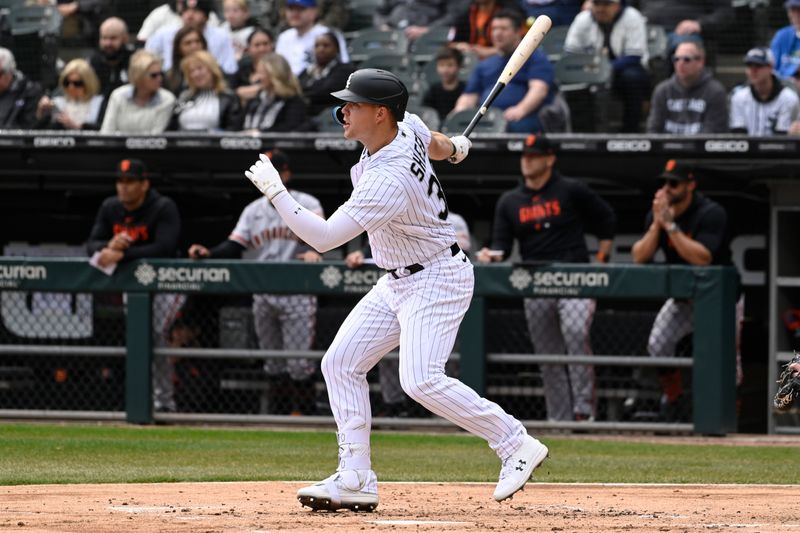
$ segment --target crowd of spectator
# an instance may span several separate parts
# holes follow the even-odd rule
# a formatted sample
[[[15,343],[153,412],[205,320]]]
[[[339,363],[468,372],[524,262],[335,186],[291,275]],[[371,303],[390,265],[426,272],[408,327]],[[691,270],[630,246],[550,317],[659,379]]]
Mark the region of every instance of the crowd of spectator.
[[[557,62],[564,56],[582,56],[609,63],[610,78],[590,92],[606,94],[620,103],[616,108],[603,99],[594,102],[615,114],[599,131],[698,134],[725,132],[770,135],[800,132],[796,81],[800,64],[800,0],[784,0],[789,25],[777,30],[770,43],[757,41],[744,60],[740,86],[726,86],[714,75],[715,54],[720,33],[732,28],[734,9],[729,1],[591,0],[385,0],[371,15],[372,25],[363,29],[398,32],[414,63],[408,78],[412,96],[411,112],[431,108],[442,123],[455,113],[479,105],[534,17],[545,14],[565,30],[552,38],[564,39],[562,54],[554,56],[538,50],[492,105],[502,110],[507,132],[570,132],[569,104],[579,97],[559,85]],[[342,87],[359,63],[350,61],[349,42],[360,31],[347,27],[350,13],[344,0],[170,0],[152,10],[137,29],[111,12],[107,1],[58,2],[63,35],[86,35],[94,47],[85,57],[60,63],[56,87],[40,87],[34,74],[18,71],[13,48],[0,50],[0,128],[93,129],[108,133],[153,133],[166,130],[243,131],[312,131],[333,101],[329,93]],[[447,32],[441,50],[425,59],[436,64],[435,76],[415,54],[415,43],[438,32]],[[663,76],[654,69],[648,30],[655,25],[665,29],[667,44],[663,54],[667,67]],[[559,120],[540,120],[544,109],[565,115]],[[202,83],[192,82],[188,74],[193,68]]]

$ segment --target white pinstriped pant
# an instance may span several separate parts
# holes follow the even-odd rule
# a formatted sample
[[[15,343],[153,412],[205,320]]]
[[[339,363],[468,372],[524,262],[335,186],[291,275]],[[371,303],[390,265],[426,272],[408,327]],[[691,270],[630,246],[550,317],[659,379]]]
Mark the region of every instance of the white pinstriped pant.
[[[501,459],[505,459],[518,449],[526,432],[524,426],[495,403],[483,398],[463,383],[445,375],[444,367],[453,347],[460,323],[471,301],[474,283],[473,268],[462,252],[453,257],[449,249],[436,257],[419,272],[396,280],[390,275],[383,276],[376,285],[353,309],[342,325],[322,361],[321,368],[326,382],[331,406],[340,435],[340,442],[350,442],[348,434],[371,429],[371,417],[367,373],[385,354],[399,346],[399,361],[400,383],[406,394],[429,410],[475,435],[484,438]]]

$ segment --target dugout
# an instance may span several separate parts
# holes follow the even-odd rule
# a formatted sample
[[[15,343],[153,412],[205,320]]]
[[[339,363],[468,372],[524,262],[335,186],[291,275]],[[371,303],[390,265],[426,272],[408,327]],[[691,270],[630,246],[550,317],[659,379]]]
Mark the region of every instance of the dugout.
[[[0,187],[0,222],[5,229],[0,236],[4,249],[16,243],[47,248],[52,243],[80,246],[84,242],[100,200],[113,193],[112,168],[121,157],[142,157],[154,171],[153,186],[176,199],[186,228],[182,242],[219,243],[234,225],[242,207],[256,196],[242,173],[257,151],[279,146],[291,156],[297,187],[318,196],[329,214],[350,194],[348,170],[359,154],[356,145],[335,134],[285,134],[278,136],[189,136],[170,133],[153,137],[104,136],[88,133],[7,132],[0,139]],[[769,256],[788,245],[785,240],[772,242],[771,214],[780,201],[788,225],[793,224],[794,187],[797,179],[796,142],[790,138],[750,138],[735,136],[684,137],[661,136],[555,135],[560,169],[564,174],[584,179],[614,206],[620,220],[613,261],[629,261],[629,246],[640,232],[656,177],[667,158],[691,159],[704,169],[700,189],[722,204],[730,214],[733,255],[742,276],[747,301],[744,346],[746,388],[740,391],[741,410],[738,418],[745,431],[765,432],[772,419],[767,404],[771,377],[794,341],[784,331],[779,318],[782,308],[795,305],[793,289],[772,289]],[[452,210],[467,218],[478,246],[487,238],[495,200],[518,181],[518,155],[523,139],[513,135],[478,135],[469,158],[461,165],[436,164]],[[772,350],[770,338],[781,345]]]

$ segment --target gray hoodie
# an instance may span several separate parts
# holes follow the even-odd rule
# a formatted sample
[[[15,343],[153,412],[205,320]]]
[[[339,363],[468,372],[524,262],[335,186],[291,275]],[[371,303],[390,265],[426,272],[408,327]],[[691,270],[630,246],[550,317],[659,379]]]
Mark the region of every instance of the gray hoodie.
[[[689,135],[698,134],[725,133],[728,129],[727,94],[723,85],[706,70],[692,86],[688,87],[683,86],[674,75],[658,84],[652,95],[650,114],[647,121],[647,133],[665,133]]]

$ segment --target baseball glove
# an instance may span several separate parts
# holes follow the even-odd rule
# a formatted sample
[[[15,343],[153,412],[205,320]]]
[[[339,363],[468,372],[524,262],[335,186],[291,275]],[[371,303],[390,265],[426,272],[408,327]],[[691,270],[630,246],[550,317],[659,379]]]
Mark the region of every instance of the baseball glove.
[[[800,397],[800,370],[797,369],[800,367],[800,353],[795,352],[794,358],[788,362],[781,374],[777,383],[779,384],[778,390],[773,400],[773,404],[775,408],[781,411],[789,410],[796,398]]]

